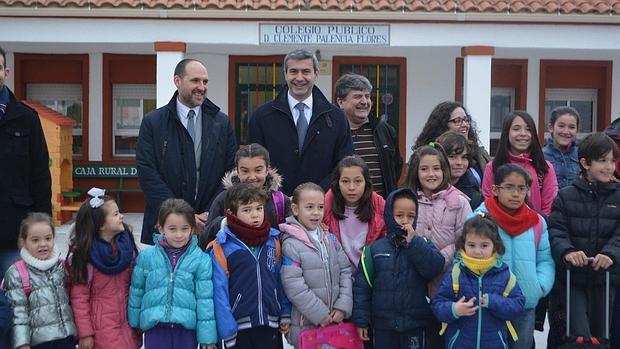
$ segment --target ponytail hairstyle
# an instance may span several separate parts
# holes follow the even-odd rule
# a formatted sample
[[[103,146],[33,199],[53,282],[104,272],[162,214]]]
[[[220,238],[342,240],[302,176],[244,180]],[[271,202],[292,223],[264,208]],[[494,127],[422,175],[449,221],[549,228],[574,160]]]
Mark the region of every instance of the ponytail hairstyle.
[[[414,192],[421,191],[422,189],[418,174],[420,161],[425,156],[437,156],[443,173],[443,180],[435,191],[438,192],[449,188],[451,177],[450,166],[446,154],[442,145],[436,142],[430,142],[429,144],[416,149],[410,158],[409,163],[407,184],[410,189],[414,190]]]
[[[99,232],[105,223],[107,213],[104,204],[114,199],[104,194],[106,192],[98,188],[94,188],[89,191],[89,198],[82,203],[77,213],[75,223],[71,233],[68,255],[71,255],[70,261],[67,257],[72,282],[79,284],[85,284],[88,280],[88,275],[87,266],[90,260],[90,252],[93,241],[99,236]],[[124,223],[125,230],[131,233],[131,227]],[[97,189],[100,191],[93,191]]]
[[[475,234],[490,239],[493,244],[493,251],[496,253],[501,255],[505,253],[505,248],[498,231],[498,223],[487,213],[478,211],[473,217],[467,220],[464,224],[462,233],[456,243],[456,247],[457,251],[465,249],[466,238],[468,234]]]
[[[509,153],[511,146],[509,142],[509,133],[514,119],[518,117],[524,120],[531,133],[531,141],[529,149],[532,164],[536,171],[539,177],[544,177],[549,170],[549,168],[545,160],[538,137],[536,126],[533,119],[530,114],[524,111],[514,111],[507,116],[504,120],[498,146],[497,153],[492,163],[494,174],[500,166],[510,162]]]
[[[355,167],[361,168],[365,183],[364,191],[355,210],[355,214],[360,221],[366,223],[370,221],[374,215],[374,209],[371,198],[372,197],[373,189],[368,167],[362,158],[356,155],[352,156],[347,156],[340,161],[334,170],[334,174],[331,184],[331,188],[333,196],[333,202],[331,212],[339,221],[345,219],[344,210],[345,212],[345,200],[340,189],[340,184],[339,182],[344,168]]]

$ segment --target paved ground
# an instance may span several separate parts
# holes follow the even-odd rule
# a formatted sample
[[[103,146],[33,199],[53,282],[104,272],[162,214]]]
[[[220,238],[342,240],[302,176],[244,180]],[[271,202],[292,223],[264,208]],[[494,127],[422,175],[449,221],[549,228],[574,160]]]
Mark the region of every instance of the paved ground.
[[[139,243],[140,239],[140,234],[142,226],[142,214],[129,213],[124,215],[124,221],[133,227],[133,233],[135,240],[138,244],[140,249],[145,247],[146,245]],[[56,242],[62,252],[62,256],[66,256],[68,242],[73,223],[70,223],[65,225],[58,227],[56,231]],[[546,324],[544,332],[535,331],[535,337],[537,344],[536,349],[546,349],[546,341],[548,330],[548,325]],[[293,348],[288,345],[286,349]]]

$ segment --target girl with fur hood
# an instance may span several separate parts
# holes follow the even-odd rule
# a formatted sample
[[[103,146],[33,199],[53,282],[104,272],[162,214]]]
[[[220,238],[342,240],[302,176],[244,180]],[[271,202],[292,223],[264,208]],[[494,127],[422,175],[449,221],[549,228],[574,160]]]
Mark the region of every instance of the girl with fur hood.
[[[276,169],[271,167],[269,153],[262,145],[256,143],[252,143],[238,150],[235,156],[235,169],[227,173],[222,180],[222,184],[226,190],[220,193],[213,201],[209,209],[209,214],[204,231],[201,235],[200,241],[201,247],[205,248],[208,243],[214,239],[221,227],[221,222],[225,215],[225,202],[227,190],[234,184],[239,182],[250,183],[262,188],[266,191],[268,196],[265,205],[265,212],[271,226],[277,228],[279,223],[284,223],[284,219],[290,214],[290,199],[280,191],[283,179],[278,173]]]

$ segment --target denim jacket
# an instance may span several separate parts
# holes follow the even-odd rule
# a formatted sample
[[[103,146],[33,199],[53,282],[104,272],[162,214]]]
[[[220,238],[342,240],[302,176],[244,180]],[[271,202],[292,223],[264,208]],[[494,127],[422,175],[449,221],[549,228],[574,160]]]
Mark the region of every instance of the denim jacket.
[[[555,170],[558,183],[559,189],[563,188],[571,184],[576,179],[579,174],[580,170],[578,156],[578,147],[573,143],[567,152],[563,153],[556,147],[554,146],[552,141],[549,139],[543,149],[545,160],[549,161],[553,166]]]

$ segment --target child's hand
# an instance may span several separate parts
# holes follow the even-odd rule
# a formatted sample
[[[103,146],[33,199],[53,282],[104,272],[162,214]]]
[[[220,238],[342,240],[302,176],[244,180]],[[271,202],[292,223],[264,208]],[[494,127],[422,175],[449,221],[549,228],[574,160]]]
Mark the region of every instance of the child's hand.
[[[464,297],[463,295],[455,304],[455,311],[458,316],[470,316],[475,314],[478,308],[474,303],[476,299],[477,298],[473,297],[466,302]]]
[[[81,349],[92,349],[94,345],[94,340],[93,336],[89,336],[89,337],[80,338],[79,341],[78,348]]]
[[[405,225],[407,226],[401,226],[401,229],[405,231],[406,233],[406,234],[405,238],[408,243],[411,242],[411,241],[415,235],[415,230],[414,232],[413,226],[409,225]]]
[[[17,348],[18,349],[30,349],[30,346],[28,345],[23,345]]]
[[[368,330],[368,328],[358,328],[356,329],[358,337],[363,341],[369,341]]]
[[[487,294],[483,294],[480,299],[480,307],[484,307],[482,308],[488,307],[488,296]]]
[[[588,258],[583,251],[575,251],[573,252],[568,253],[564,256],[564,260],[572,265],[576,267],[582,267],[587,265],[588,263]]]
[[[332,322],[337,323],[339,323],[343,321],[345,315],[343,311],[336,309],[334,309],[330,314],[331,319],[332,317]]]
[[[279,325],[279,329],[280,333],[285,335],[286,334],[288,333],[290,328],[290,324],[286,323],[287,324],[281,324]]]
[[[322,327],[324,327],[328,325],[333,322],[332,321],[331,314],[328,314],[325,318],[320,321],[319,325]]]
[[[613,264],[613,260],[609,257],[606,255],[602,254],[598,254],[593,258],[592,265],[593,269],[597,272],[600,268],[605,270],[612,266]]]
[[[325,232],[329,231],[329,227],[323,222],[320,223],[321,230]]]

